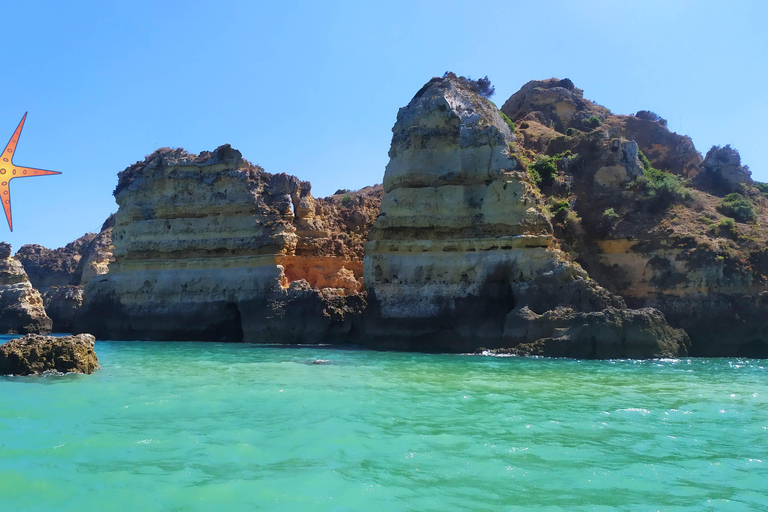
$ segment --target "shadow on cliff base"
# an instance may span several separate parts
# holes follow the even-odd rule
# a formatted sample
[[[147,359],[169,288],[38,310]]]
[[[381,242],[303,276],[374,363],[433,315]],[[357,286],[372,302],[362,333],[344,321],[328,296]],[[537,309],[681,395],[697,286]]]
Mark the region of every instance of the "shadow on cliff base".
[[[380,350],[417,351],[431,353],[441,353],[448,352],[459,353],[472,352],[480,347],[499,348],[503,346],[503,334],[505,317],[515,306],[512,287],[508,277],[510,273],[509,269],[501,268],[489,276],[480,289],[478,295],[455,299],[443,306],[435,316],[420,318],[395,318],[382,316],[380,304],[373,291],[368,294],[368,307],[364,315],[361,331],[365,333],[358,342],[365,347]]]
[[[189,304],[151,304],[131,307],[130,312],[119,302],[112,300],[105,300],[94,303],[85,304],[73,321],[73,333],[91,333],[98,339],[113,339],[151,341],[199,341],[242,342],[244,337],[240,309],[236,303],[222,301],[205,303],[195,307]]]

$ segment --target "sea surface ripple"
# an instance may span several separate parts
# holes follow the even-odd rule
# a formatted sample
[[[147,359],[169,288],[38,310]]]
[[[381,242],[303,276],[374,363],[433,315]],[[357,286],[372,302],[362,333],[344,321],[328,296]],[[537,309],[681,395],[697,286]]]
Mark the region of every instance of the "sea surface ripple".
[[[768,384],[765,360],[704,359],[588,361],[374,352],[311,347],[285,348],[241,344],[97,342],[96,349],[102,369],[89,376],[0,377],[0,509],[5,510],[164,510],[339,510],[445,510],[768,510]]]

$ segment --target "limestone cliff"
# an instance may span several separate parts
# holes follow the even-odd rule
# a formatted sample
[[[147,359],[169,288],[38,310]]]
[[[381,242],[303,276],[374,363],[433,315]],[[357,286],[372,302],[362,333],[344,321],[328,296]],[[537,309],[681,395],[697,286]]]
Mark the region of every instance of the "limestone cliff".
[[[579,357],[645,357],[686,354],[686,335],[669,327],[659,313],[650,309],[639,312],[626,310],[623,301],[596,285],[579,267],[569,262],[555,244],[551,225],[539,201],[539,193],[526,174],[522,156],[516,152],[515,137],[493,104],[473,92],[462,80],[448,77],[431,79],[398,114],[383,185],[385,190],[380,214],[366,244],[364,275],[370,303],[365,338],[378,347],[443,351],[468,351],[481,347],[516,350],[522,353]]]
[[[309,184],[287,174],[271,174],[243,159],[240,153],[227,145],[196,156],[181,150],[161,149],[120,173],[115,195],[118,206],[111,235],[113,260],[108,273],[92,277],[86,285],[84,303],[75,321],[75,331],[93,332],[98,338],[207,340],[267,342],[316,342],[342,336],[351,329],[349,315],[366,304],[360,295],[362,266],[350,233],[331,232],[334,202],[313,199]]]
[[[83,301],[83,287],[92,277],[107,273],[109,262],[113,260],[111,252],[111,232],[114,221],[112,215],[104,224],[99,234],[88,233],[63,247],[56,249],[49,249],[36,244],[23,245],[15,256],[23,266],[33,287],[42,295],[45,311],[52,321],[53,332],[70,332],[72,328],[72,321]]]
[[[93,278],[107,273],[109,269],[109,264],[114,261],[112,241],[112,230],[114,226],[114,213],[104,222],[99,233],[95,236],[85,248],[77,266],[72,284],[84,286]]]
[[[684,328],[691,338],[691,354],[705,356],[768,356],[768,254],[766,247],[768,236],[762,228],[768,221],[768,198],[757,187],[735,149],[714,147],[703,160],[690,139],[671,132],[663,119],[651,112],[641,110],[632,116],[620,116],[583,98],[582,91],[565,79],[529,82],[504,105],[503,110],[517,125],[518,145],[531,161],[529,167],[551,173],[539,186],[552,214],[555,235],[566,250],[603,286],[624,298],[631,307],[655,307],[662,311],[671,325]]]
[[[51,333],[51,321],[44,311],[42,298],[39,293],[31,284],[20,262],[16,259],[11,257],[11,245],[0,241],[0,333]]]
[[[83,236],[61,248],[55,249],[49,249],[37,244],[28,244],[21,247],[14,256],[21,262],[33,286],[39,290],[44,290],[54,286],[78,285],[80,278],[76,271],[84,251],[96,236],[92,233],[88,233]]]

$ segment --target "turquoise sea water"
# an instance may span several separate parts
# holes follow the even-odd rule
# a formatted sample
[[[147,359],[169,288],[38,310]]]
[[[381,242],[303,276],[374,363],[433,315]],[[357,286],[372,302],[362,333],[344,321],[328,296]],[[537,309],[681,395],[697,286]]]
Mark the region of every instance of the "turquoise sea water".
[[[323,348],[280,348],[237,344],[96,342],[102,369],[89,376],[0,377],[0,510],[394,510],[767,510],[768,504],[768,361],[727,359],[588,362],[584,361],[348,351]]]

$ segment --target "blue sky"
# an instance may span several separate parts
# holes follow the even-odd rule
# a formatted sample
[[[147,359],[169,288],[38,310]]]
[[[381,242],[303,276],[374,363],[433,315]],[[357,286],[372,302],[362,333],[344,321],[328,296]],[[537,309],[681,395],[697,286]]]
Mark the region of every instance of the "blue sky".
[[[13,244],[14,251],[27,242],[58,248],[89,231],[95,231],[117,207],[112,196],[118,172],[161,146],[181,147],[195,153],[229,143],[271,173],[286,172],[312,182],[314,196],[323,197],[340,188],[354,189],[381,182],[396,114],[426,81],[449,70],[476,78],[488,75],[497,89],[493,100],[499,105],[528,80],[568,76],[591,99],[623,115],[647,108],[668,119],[671,130],[690,135],[702,154],[713,145],[732,144],[758,180],[768,182],[768,149],[765,124],[768,117],[768,1],[751,1],[538,1],[333,1],[105,2],[53,2],[28,0],[3,5],[4,72],[0,85],[0,137],[7,141],[25,111],[30,111],[14,160],[19,165],[61,171],[61,175],[13,180],[11,188],[15,232],[10,233],[3,220],[1,238]]]

